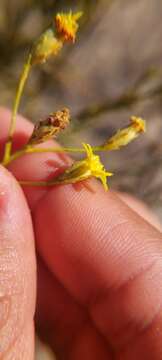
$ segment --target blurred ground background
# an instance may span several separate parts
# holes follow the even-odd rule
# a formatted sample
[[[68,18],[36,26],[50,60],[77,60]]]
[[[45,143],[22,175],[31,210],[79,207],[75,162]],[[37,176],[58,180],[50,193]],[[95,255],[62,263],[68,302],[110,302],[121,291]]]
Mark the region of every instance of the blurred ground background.
[[[118,189],[132,193],[148,203],[158,215],[162,219],[162,104],[162,8],[162,1],[156,0],[86,0],[75,1],[51,0],[0,0],[0,105],[11,107],[14,93],[20,71],[30,46],[35,38],[49,25],[52,15],[58,11],[71,9],[84,11],[84,16],[82,20],[78,40],[74,46],[66,46],[58,58],[36,68],[28,82],[26,92],[21,105],[21,112],[34,122],[43,118],[51,112],[66,106],[70,108],[73,120],[71,127],[60,140],[63,144],[78,145],[84,140],[94,144],[101,143],[118,128],[127,125],[129,118],[132,114],[142,116],[147,120],[147,134],[121,151],[103,155],[103,159],[107,168],[116,174],[111,180],[111,185],[114,189]],[[44,354],[47,352],[38,345],[37,349],[37,360],[52,359]]]

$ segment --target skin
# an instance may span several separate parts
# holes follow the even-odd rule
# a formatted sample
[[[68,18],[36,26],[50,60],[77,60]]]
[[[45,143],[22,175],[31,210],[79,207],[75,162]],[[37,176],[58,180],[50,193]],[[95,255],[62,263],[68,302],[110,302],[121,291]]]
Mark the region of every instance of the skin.
[[[88,186],[84,184],[75,186],[70,185],[45,188],[24,187],[23,192],[16,179],[31,180],[49,179],[55,175],[58,167],[67,165],[70,161],[65,155],[47,154],[30,154],[12,163],[7,170],[0,166],[0,337],[0,359],[34,360],[33,317],[36,309],[36,326],[43,339],[47,341],[55,351],[59,359],[74,360],[86,359],[93,360],[110,360],[162,359],[162,236],[160,226],[155,218],[143,204],[127,195],[111,192],[105,193],[101,185],[95,181],[88,182]],[[32,131],[32,124],[19,117],[14,142],[14,150],[25,144]],[[2,154],[8,129],[10,112],[1,108],[1,131],[0,150]],[[36,299],[36,257],[37,259],[37,302]]]

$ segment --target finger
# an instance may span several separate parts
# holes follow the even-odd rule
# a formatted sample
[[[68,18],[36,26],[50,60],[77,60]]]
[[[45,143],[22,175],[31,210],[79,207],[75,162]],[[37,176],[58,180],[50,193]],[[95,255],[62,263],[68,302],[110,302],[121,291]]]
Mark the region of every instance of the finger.
[[[17,115],[16,128],[13,140],[13,150],[15,150],[25,145],[32,131],[33,127],[32,123],[26,120],[25,120],[23,116],[19,115],[18,117]],[[0,107],[0,120],[1,118],[0,125],[0,131],[1,129],[0,136],[0,151],[1,159],[3,154],[5,145],[9,130],[11,116],[11,112],[7,109],[2,107]]]
[[[160,289],[158,285],[158,290],[156,294],[155,288],[157,287],[157,278],[161,276],[159,265],[159,260],[160,252],[158,248],[160,243],[157,232],[155,236],[154,229],[150,227],[147,235],[148,224],[144,224],[141,218],[136,219],[134,212],[131,212],[131,222],[129,218],[128,225],[124,230],[124,225],[118,220],[122,220],[123,214],[123,203],[121,212],[121,203],[110,201],[111,194],[109,194],[109,206],[107,205],[102,207],[102,201],[99,200],[97,207],[91,200],[88,204],[89,198],[86,196],[81,196],[82,200],[80,203],[80,198],[73,196],[74,188],[69,186],[64,188],[68,190],[68,196],[64,200],[64,196],[60,198],[60,192],[57,191],[58,200],[55,204],[60,205],[53,208],[54,212],[52,217],[52,212],[48,213],[48,207],[47,194],[44,210],[47,209],[46,216],[53,219],[54,215],[57,220],[59,220],[57,225],[53,220],[50,238],[54,239],[54,242],[60,236],[59,232],[61,226],[61,239],[64,239],[60,244],[56,243],[57,254],[60,253],[60,246],[65,249],[58,259],[51,260],[52,253],[48,255],[49,247],[51,240],[47,242],[47,247],[45,252],[43,244],[40,247],[45,260],[49,267],[66,287],[68,291],[83,303],[87,302],[86,298],[98,297],[99,289],[104,292],[113,280],[115,275],[119,274],[119,283],[123,284],[123,288],[127,280],[126,274],[130,280],[135,276],[136,272],[145,272],[148,264],[148,268],[152,257],[158,262],[158,269],[159,273],[156,277],[156,281],[154,281],[149,288],[151,294],[156,295],[156,299],[151,299],[150,304],[153,304],[153,308],[149,309],[147,303],[147,315],[151,313],[152,317],[156,307],[155,303],[159,298],[159,293]],[[132,307],[130,307],[129,311],[122,312],[122,306],[124,306],[123,301],[122,304],[120,313],[124,314],[123,319],[119,321],[120,328],[123,329],[125,322],[131,323],[130,328],[134,327],[135,320],[137,323],[135,333],[138,333],[138,328],[144,325],[138,310],[139,305],[139,296],[134,297],[134,301],[137,300],[135,315],[133,319],[130,315]],[[107,325],[108,321],[106,316],[105,323],[106,330],[98,323],[99,328],[107,339],[108,339],[117,347],[124,345],[124,340],[122,341],[120,336],[118,336],[118,342],[112,335],[114,327],[111,329],[111,324]],[[70,220],[69,226],[73,223],[73,233],[70,228],[68,235],[68,241],[70,236],[69,246],[65,243],[65,237],[67,226],[62,226],[62,219],[65,224]],[[106,237],[107,239],[105,247],[106,251],[104,254],[104,263],[102,266],[102,272],[100,269],[102,262],[102,256],[96,256],[96,251],[99,250],[99,255],[103,253],[100,249],[103,245],[103,241]],[[72,255],[73,263],[77,265],[74,273],[74,266],[69,266],[68,262],[63,266],[62,258],[70,258]],[[149,345],[154,343],[154,347],[156,347],[159,356],[159,350],[158,341],[161,336],[156,334],[156,341],[149,341]],[[92,254],[94,256],[94,260],[95,269],[91,265],[89,271],[87,271],[87,266],[83,266],[92,262]],[[131,210],[125,207],[124,216],[124,223],[127,222],[127,216],[130,211]],[[78,235],[78,231],[79,227],[78,224],[81,224],[80,231],[87,228],[88,230],[86,237],[85,235],[85,229],[81,236]],[[109,275],[107,280],[107,271],[103,272],[105,265],[105,259],[106,261],[106,267],[110,260],[111,261],[107,270]],[[49,224],[49,220],[45,216],[42,222],[42,226]],[[129,330],[129,326],[127,326],[129,331],[121,331],[127,339],[127,334],[133,336]],[[146,355],[146,351],[150,355],[149,346],[143,347]],[[42,233],[41,244],[45,242],[42,238],[45,239],[45,231]],[[128,296],[125,307],[129,307],[130,300]],[[119,307],[120,303],[117,295],[117,301],[113,303]],[[111,305],[111,300],[106,301],[106,306]],[[82,202],[87,203],[86,212],[84,207]],[[71,243],[75,238],[77,247]],[[143,293],[148,286],[145,285],[142,289]],[[52,235],[58,226],[56,235]],[[116,259],[116,263],[112,264],[112,259]],[[83,213],[88,215],[86,221]],[[111,226],[112,224],[113,236],[110,231]],[[71,281],[69,278],[69,270],[71,273]],[[104,317],[99,314],[99,320]],[[52,200],[53,190],[50,191]],[[86,240],[84,239],[89,237],[90,242]],[[138,219],[140,223],[136,227],[136,221],[138,224]],[[150,334],[152,340],[153,330]],[[69,211],[68,212],[64,211],[66,207]],[[110,323],[115,320],[110,318]],[[152,242],[152,238],[158,239]],[[160,306],[158,300],[156,305]],[[72,197],[72,204],[69,206]],[[92,208],[88,209],[91,203]],[[89,272],[89,277],[85,275]],[[143,307],[145,302],[143,297]],[[117,309],[114,309],[114,313],[116,313]],[[95,324],[100,321],[95,320]],[[112,279],[109,278],[113,273]],[[98,280],[98,285],[97,287],[96,280]],[[92,319],[95,315],[91,314]],[[81,255],[85,255],[85,260],[83,261],[84,256]],[[62,268],[64,268],[63,275],[62,272]],[[66,268],[68,268],[67,275],[66,272]],[[141,351],[141,345],[138,350]],[[107,286],[103,286],[106,282]],[[112,310],[112,306],[108,307]],[[39,158],[37,158],[38,162],[39,165]],[[43,175],[46,175],[46,170]],[[42,200],[42,207],[43,205],[43,198]],[[96,223],[95,219],[99,221]],[[82,236],[84,241],[82,243]],[[111,315],[112,311],[108,313]],[[84,193],[85,189],[81,192]],[[64,204],[63,208],[61,204]],[[144,227],[141,224],[141,220]],[[98,230],[98,236],[96,235]],[[101,241],[99,241],[101,235]],[[79,240],[79,246],[77,245]],[[81,270],[81,276],[79,275]],[[149,321],[145,322],[149,324]],[[62,194],[63,188],[61,189]],[[78,192],[79,197],[80,192]],[[86,282],[84,281],[86,277]],[[83,243],[83,246],[80,245]],[[96,311],[93,312],[96,314]],[[121,247],[117,245],[121,245]],[[79,284],[78,278],[80,282]],[[154,325],[153,329],[155,329]],[[158,323],[159,325],[159,318]],[[148,340],[148,333],[147,338]]]
[[[0,258],[0,358],[11,359],[11,358],[20,359],[33,359],[34,349],[34,338],[33,319],[35,303],[35,266],[34,245],[31,218],[25,199],[21,190],[14,178],[1,165],[0,170]]]
[[[156,227],[160,232],[162,228],[160,222],[153,212],[150,210],[148,206],[138,199],[126,193],[122,193],[118,192],[119,193],[116,193],[119,197],[122,200],[133,210],[136,212],[148,222],[155,227]]]
[[[67,346],[70,350],[70,343],[74,343],[74,335],[78,343],[78,337],[82,342],[82,349],[81,354],[84,353],[85,357],[90,359],[90,353],[92,353],[94,358],[94,349],[96,348],[95,354],[96,358],[105,359],[105,357],[109,360],[108,350],[105,346],[105,342],[98,333],[88,321],[84,309],[80,309],[80,306],[76,305],[74,300],[66,291],[62,285],[52,276],[52,280],[48,269],[46,272],[46,277],[41,274],[44,274],[42,266],[38,265],[38,293],[39,311],[37,312],[39,319],[37,316],[38,323],[46,336],[50,340],[52,345],[57,344],[57,348],[58,352],[64,352],[66,347],[66,355],[67,353]],[[56,170],[56,167],[69,162],[69,161],[65,155],[59,155],[51,153],[51,154],[28,156],[25,158],[20,159],[11,164],[10,169],[17,178],[33,180],[47,179],[50,174],[53,175]],[[42,188],[24,187],[24,191],[32,211],[33,217],[34,219],[34,210],[41,198],[43,198],[49,189]],[[23,123],[23,133],[25,133],[26,141],[24,138],[24,144],[30,136],[28,129],[26,131],[26,124],[25,120],[21,119]],[[19,138],[17,138],[17,132],[19,132],[19,117],[15,134],[15,148],[19,148]],[[65,304],[66,311],[63,318],[64,322],[60,322],[60,317],[62,317],[62,312],[63,304]],[[4,127],[6,126],[6,122],[9,121],[9,111],[5,115],[5,123]],[[53,333],[54,325],[56,330],[55,333],[56,339],[54,343]],[[79,331],[79,336],[76,335],[79,328],[83,331]],[[86,331],[86,342],[84,339],[85,329]],[[76,346],[75,352],[79,350],[79,346]],[[47,294],[51,295],[48,300]],[[54,315],[52,317],[52,307]],[[81,358],[78,353],[77,358]],[[82,329],[83,322],[85,325]],[[70,332],[69,330],[68,323],[70,327]]]
[[[84,307],[80,306],[76,300],[69,293],[65,288],[49,270],[43,261],[38,256],[38,286],[37,301],[36,322],[38,333],[45,342],[50,344],[54,351],[58,355],[58,359],[75,359],[79,360],[84,358],[93,360],[104,359],[111,360],[110,350],[102,336],[90,321],[88,313]]]
[[[95,194],[83,189],[79,192],[69,185],[52,189],[39,204],[34,218],[37,239],[39,239],[38,248],[44,260],[53,273],[80,305],[87,307],[92,321],[116,352],[129,348],[129,344],[136,338],[136,349],[139,353],[149,355],[150,346],[154,341],[154,346],[160,352],[159,343],[161,336],[160,331],[153,338],[153,330],[150,325],[156,317],[161,331],[162,326],[159,312],[161,308],[162,296],[162,287],[158,285],[162,277],[162,241],[161,234],[133,211],[114,194],[109,192],[108,196],[99,188]],[[150,341],[143,349],[139,346],[138,334],[150,326]]]

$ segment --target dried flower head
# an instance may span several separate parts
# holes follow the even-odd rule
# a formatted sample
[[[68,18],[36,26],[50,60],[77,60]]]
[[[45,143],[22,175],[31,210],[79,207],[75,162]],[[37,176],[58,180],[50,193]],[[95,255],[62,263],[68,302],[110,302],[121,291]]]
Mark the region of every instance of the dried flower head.
[[[69,124],[70,119],[70,115],[69,110],[66,108],[61,111],[58,111],[50,114],[48,118],[42,121],[38,122],[35,126],[32,134],[29,140],[28,145],[37,144],[44,142],[51,139],[52,138],[57,136],[60,131],[66,128]]]
[[[70,41],[75,42],[76,34],[79,26],[77,22],[82,15],[82,12],[72,13],[71,11],[68,13],[58,13],[55,18],[56,31],[63,41]]]
[[[117,133],[110,138],[104,143],[103,148],[105,150],[116,150],[121,148],[121,147],[126,145],[138,137],[139,134],[146,131],[146,127],[145,122],[143,119],[138,117],[132,116],[130,120],[132,122],[131,123],[128,127],[118,130]]]
[[[112,176],[113,174],[105,170],[103,165],[100,160],[99,156],[94,154],[92,150],[92,147],[88,144],[83,143],[83,145],[85,149],[87,157],[82,160],[74,162],[75,163],[62,174],[55,179],[54,183],[59,184],[63,184],[74,183],[93,177],[99,178],[101,181],[103,185],[105,190],[108,190],[107,179],[108,176]]]

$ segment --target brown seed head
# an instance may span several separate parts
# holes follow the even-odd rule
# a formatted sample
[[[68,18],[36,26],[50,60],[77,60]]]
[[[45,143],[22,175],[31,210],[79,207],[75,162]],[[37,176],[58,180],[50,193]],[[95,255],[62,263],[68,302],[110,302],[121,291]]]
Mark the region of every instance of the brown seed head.
[[[53,113],[48,116],[45,120],[37,122],[35,126],[32,134],[29,140],[28,145],[35,145],[49,140],[52,138],[57,136],[60,131],[65,129],[69,124],[70,120],[70,114],[69,109],[65,108],[65,109]]]

